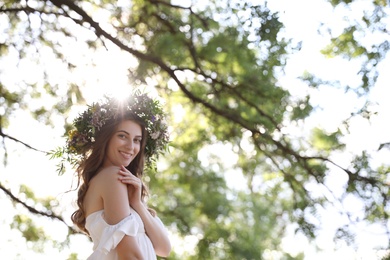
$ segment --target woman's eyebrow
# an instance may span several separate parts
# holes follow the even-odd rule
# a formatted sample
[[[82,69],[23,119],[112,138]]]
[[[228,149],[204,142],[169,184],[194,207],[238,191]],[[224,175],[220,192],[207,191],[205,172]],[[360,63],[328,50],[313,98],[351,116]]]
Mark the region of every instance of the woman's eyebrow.
[[[117,133],[122,132],[128,135],[130,135],[127,131],[123,130],[118,130]]]
[[[117,133],[122,132],[128,135],[130,135],[127,131],[123,130],[118,130]],[[142,135],[136,135],[138,136],[134,136],[137,138],[142,138]]]

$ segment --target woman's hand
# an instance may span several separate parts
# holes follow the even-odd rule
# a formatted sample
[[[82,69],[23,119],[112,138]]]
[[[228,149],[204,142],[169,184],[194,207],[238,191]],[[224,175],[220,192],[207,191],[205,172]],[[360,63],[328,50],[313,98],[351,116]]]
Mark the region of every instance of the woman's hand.
[[[137,177],[135,176],[128,170],[123,166],[121,166],[119,173],[119,178],[118,178],[122,183],[127,184],[128,188],[129,203],[133,208],[137,206],[142,203],[141,200],[142,185],[142,181]]]
[[[142,185],[142,181],[134,175],[123,166],[121,166],[119,173],[120,174],[119,179],[122,183],[127,184],[128,195],[128,199],[131,207],[138,213],[142,220],[147,234],[151,240],[154,248],[157,255],[164,257],[167,257],[170,253],[171,249],[171,245],[169,239],[168,234],[164,227],[157,218],[153,217],[151,213],[147,210],[147,206],[142,203],[141,199]]]

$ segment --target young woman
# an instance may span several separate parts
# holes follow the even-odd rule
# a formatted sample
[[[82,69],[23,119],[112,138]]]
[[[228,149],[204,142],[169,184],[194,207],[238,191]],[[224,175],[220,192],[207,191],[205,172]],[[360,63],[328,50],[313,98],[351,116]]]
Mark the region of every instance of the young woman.
[[[77,171],[79,180],[77,204],[79,208],[72,214],[72,220],[80,229],[89,234],[94,243],[93,252],[88,259],[156,259],[156,255],[166,257],[170,254],[171,246],[166,229],[154,210],[148,208],[145,202],[148,191],[142,181],[145,159],[147,166],[151,166],[154,157],[164,150],[168,142],[167,126],[165,125],[164,114],[159,103],[145,95],[135,91],[126,102],[119,102],[111,97],[102,102],[93,104],[74,121],[75,130],[69,133],[68,142],[64,152],[76,156]]]

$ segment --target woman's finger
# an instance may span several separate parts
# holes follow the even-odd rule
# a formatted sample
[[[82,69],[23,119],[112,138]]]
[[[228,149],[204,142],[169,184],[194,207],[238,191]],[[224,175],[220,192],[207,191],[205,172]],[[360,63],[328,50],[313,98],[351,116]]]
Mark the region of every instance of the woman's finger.
[[[131,174],[125,174],[117,178],[123,183],[129,184],[139,187],[143,186],[142,185],[142,183],[140,179],[136,177]]]

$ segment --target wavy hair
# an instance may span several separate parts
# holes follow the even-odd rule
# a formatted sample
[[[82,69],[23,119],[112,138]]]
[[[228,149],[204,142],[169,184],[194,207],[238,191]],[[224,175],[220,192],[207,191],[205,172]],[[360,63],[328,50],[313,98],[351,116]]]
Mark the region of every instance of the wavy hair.
[[[142,130],[142,138],[140,150],[139,152],[132,162],[126,167],[132,174],[141,179],[142,185],[141,199],[145,203],[145,199],[148,195],[148,191],[146,186],[142,180],[144,170],[145,152],[145,147],[147,140],[147,133],[144,122],[137,116],[131,113],[127,113],[127,114],[120,116],[116,119],[110,119],[96,134],[95,141],[90,153],[80,162],[76,170],[78,180],[76,189],[78,188],[77,200],[76,201],[78,208],[72,215],[71,218],[74,224],[76,224],[79,229],[88,234],[90,233],[85,229],[86,219],[86,214],[84,208],[84,201],[90,182],[100,171],[105,159],[107,147],[109,142],[114,135],[116,129],[121,122],[125,120],[131,120],[140,125]],[[149,209],[152,215],[156,215],[153,209]]]

